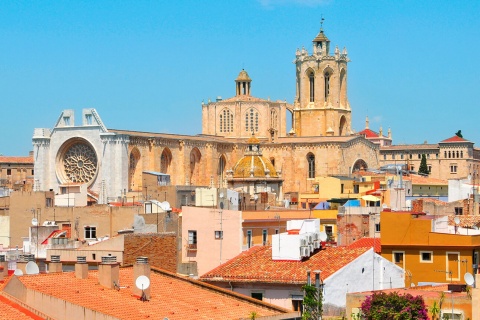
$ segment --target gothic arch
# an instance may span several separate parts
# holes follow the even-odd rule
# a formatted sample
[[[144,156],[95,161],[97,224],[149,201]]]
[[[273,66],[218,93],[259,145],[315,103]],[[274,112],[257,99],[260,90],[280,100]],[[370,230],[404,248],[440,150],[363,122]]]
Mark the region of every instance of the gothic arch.
[[[229,109],[225,108],[220,111],[219,116],[219,132],[222,133],[229,133],[233,132],[234,116],[233,112]]]
[[[346,122],[346,118],[343,114],[340,119],[339,128],[339,136],[343,136],[346,135],[346,129],[347,131]]]
[[[340,106],[347,107],[346,98],[347,97],[346,90],[347,90],[346,85],[347,84],[346,79],[346,72],[345,68],[342,68],[340,72]]]
[[[190,173],[189,178],[190,176],[190,185],[195,185],[200,183],[201,179],[200,164],[202,156],[201,153],[197,147],[196,147],[191,150],[190,155]]]
[[[366,162],[362,159],[357,159],[359,160],[356,160],[352,167],[352,173],[356,171],[364,170],[368,169],[368,166]]]
[[[308,178],[311,179],[315,178],[315,155],[311,152],[306,155],[307,165],[308,170],[307,175]]]
[[[172,158],[172,155],[171,150],[167,147],[165,147],[160,157],[160,172],[162,173],[169,174],[171,164],[173,156]]]
[[[141,156],[140,152],[137,147],[134,147],[130,153],[129,158],[129,173],[128,177],[129,181],[128,186],[129,184],[129,191],[138,191],[141,186],[141,171],[142,173],[140,161],[141,157]]]
[[[316,76],[315,72],[312,68],[308,68],[305,72],[305,77],[306,81],[304,82],[308,85],[305,86],[307,90],[307,101],[312,102],[316,101],[315,100],[315,80]]]
[[[219,184],[220,189],[221,188],[226,187],[225,179],[226,165],[227,163],[225,154],[223,154],[219,157],[218,164],[218,168],[217,172]]]
[[[324,97],[326,101],[330,96],[331,94],[332,76],[334,72],[332,68],[328,67],[326,67],[323,71],[323,77],[324,81],[323,85],[324,91]]]

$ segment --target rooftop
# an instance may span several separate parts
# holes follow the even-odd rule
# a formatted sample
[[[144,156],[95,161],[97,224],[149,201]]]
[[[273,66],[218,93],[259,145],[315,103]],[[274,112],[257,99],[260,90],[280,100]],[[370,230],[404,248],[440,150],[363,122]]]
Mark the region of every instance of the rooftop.
[[[307,270],[321,270],[321,278],[324,280],[346,265],[370,249],[364,247],[352,249],[345,247],[332,247],[321,250],[301,261],[272,260],[272,246],[254,246],[249,250],[244,252],[220,266],[203,275],[200,279],[211,281],[261,282],[266,283],[303,284],[306,282],[306,274]]]
[[[78,305],[109,315],[123,319],[133,319],[146,318],[157,319],[167,317],[171,320],[176,319],[233,319],[246,318],[254,311],[259,317],[285,314],[290,311],[226,290],[222,289],[188,278],[183,278],[163,270],[153,268],[150,276],[151,298],[148,302],[142,302],[136,296],[132,295],[132,288],[135,287],[132,267],[120,268],[120,283],[121,289],[117,290],[105,288],[99,284],[97,271],[90,271],[87,279],[77,279],[74,272],[64,273],[53,273],[33,275],[25,275],[17,278],[12,276],[7,282],[16,278],[29,289]]]
[[[379,238],[375,238],[365,237],[359,239],[347,246],[347,247],[351,249],[362,248],[370,248],[375,247],[375,252],[377,253],[381,253],[381,239]]]
[[[20,164],[29,164],[33,165],[34,163],[34,161],[33,156],[20,157],[12,156],[0,156],[0,163]]]

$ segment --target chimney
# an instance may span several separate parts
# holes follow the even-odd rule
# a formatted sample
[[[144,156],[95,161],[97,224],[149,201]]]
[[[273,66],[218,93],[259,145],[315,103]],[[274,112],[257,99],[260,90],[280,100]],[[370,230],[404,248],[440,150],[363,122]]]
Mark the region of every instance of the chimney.
[[[87,279],[88,277],[88,265],[86,262],[86,256],[78,256],[77,258],[77,262],[75,265],[75,277],[78,279]]]
[[[4,279],[8,276],[8,261],[6,261],[6,256],[4,255],[0,255],[0,281]]]
[[[24,273],[22,274],[26,274],[26,266],[29,261],[35,261],[35,255],[33,254],[20,254],[18,259],[16,268],[21,270]]]
[[[59,273],[63,271],[62,266],[62,264],[60,260],[60,255],[51,255],[50,260],[50,264],[49,262],[48,267],[49,273]]]
[[[136,296],[142,297],[142,288],[138,288],[136,285],[136,280],[137,280],[139,276],[146,276],[150,281],[150,273],[151,271],[150,266],[148,262],[148,258],[146,257],[137,257],[136,262],[133,267],[134,284],[133,289],[133,294]],[[144,293],[146,299],[149,300],[151,296],[150,293],[150,286],[148,286],[148,288],[143,289],[143,293]]]
[[[99,282],[102,286],[112,289],[119,285],[119,264],[116,260],[116,256],[102,256],[101,258],[102,262],[99,266],[98,272]]]

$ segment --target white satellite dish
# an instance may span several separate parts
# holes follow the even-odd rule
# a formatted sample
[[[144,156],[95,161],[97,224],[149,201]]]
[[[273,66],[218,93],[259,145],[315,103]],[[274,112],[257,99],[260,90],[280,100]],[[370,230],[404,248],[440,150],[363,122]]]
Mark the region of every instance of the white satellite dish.
[[[319,238],[322,242],[327,240],[328,238],[328,234],[327,236],[326,232],[323,231],[319,233]]]
[[[31,221],[31,222],[33,226],[37,226],[38,224],[38,220],[35,218],[34,217]]]
[[[37,264],[33,261],[29,261],[26,265],[25,270],[26,270],[26,274],[30,274],[30,275],[34,274],[38,274],[39,272],[39,268]]]
[[[160,203],[160,208],[161,206],[162,210],[167,211],[172,211],[171,207],[168,201],[164,201]]]
[[[138,289],[144,290],[148,288],[150,284],[150,279],[146,276],[142,275],[136,278],[135,284]]]
[[[454,221],[457,226],[460,222],[460,219],[457,217],[456,218],[455,216]]]
[[[464,279],[466,283],[466,284],[472,286],[474,283],[474,278],[472,274],[468,272],[464,274]]]
[[[23,271],[19,269],[17,269],[14,271],[14,275],[19,276],[23,276]]]
[[[476,226],[473,226],[474,231],[475,230],[478,230],[479,229],[478,226],[474,225]]]

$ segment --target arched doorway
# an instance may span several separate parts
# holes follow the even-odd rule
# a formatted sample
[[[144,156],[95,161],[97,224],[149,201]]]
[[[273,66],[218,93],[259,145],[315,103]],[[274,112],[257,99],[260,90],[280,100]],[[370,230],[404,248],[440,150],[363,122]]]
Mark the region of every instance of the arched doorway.
[[[352,173],[358,171],[363,170],[367,170],[368,168],[368,166],[366,162],[362,159],[357,159],[352,167]]]

